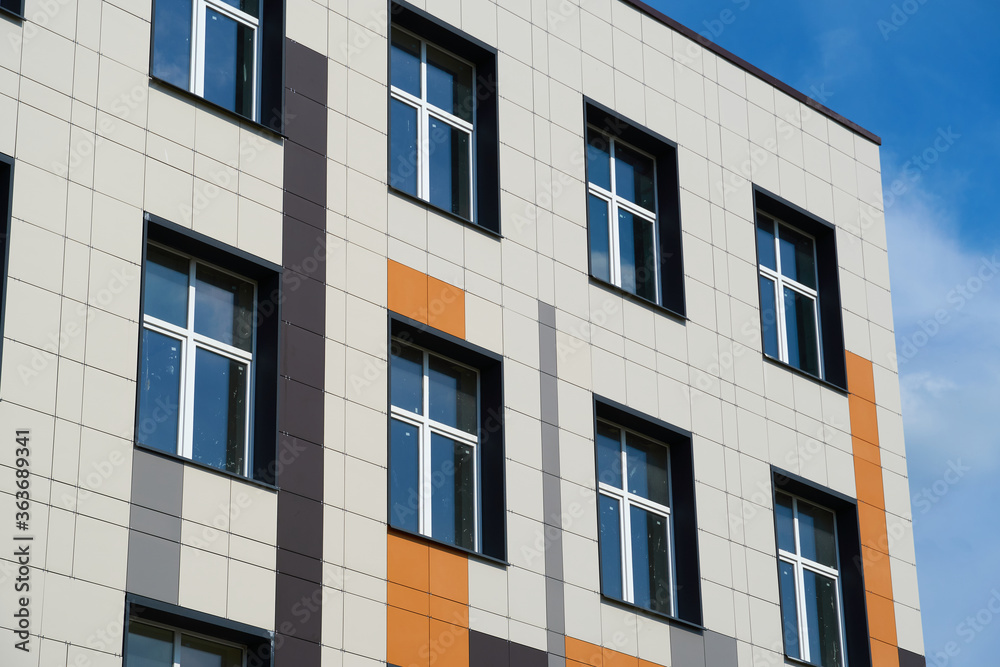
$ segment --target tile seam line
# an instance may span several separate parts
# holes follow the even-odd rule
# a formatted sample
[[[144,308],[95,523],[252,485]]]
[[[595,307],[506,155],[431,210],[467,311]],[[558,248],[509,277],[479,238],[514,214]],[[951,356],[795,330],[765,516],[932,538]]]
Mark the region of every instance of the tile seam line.
[[[879,146],[883,145],[881,137],[864,128],[789,85],[748,62],[690,28],[671,18],[640,0],[620,0],[691,39],[703,47],[808,106],[855,133]]]

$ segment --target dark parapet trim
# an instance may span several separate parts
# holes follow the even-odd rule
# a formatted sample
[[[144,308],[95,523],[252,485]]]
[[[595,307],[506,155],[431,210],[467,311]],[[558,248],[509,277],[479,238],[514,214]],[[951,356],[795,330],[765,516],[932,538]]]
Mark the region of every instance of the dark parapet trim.
[[[621,0],[694,41],[703,47],[785,93],[795,99],[825,115],[834,121],[881,147],[882,139],[875,134],[835,112],[824,105],[739,57],[692,29],[674,20],[640,0]]]

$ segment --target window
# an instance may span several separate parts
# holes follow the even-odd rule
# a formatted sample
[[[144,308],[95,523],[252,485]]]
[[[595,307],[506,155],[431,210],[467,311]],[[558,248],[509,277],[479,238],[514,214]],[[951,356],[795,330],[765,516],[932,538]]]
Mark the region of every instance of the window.
[[[764,353],[813,375],[820,376],[820,333],[818,323],[818,301],[815,247],[814,239],[758,211],[757,218],[757,243],[759,263]]]
[[[245,647],[216,641],[202,636],[186,633],[167,627],[134,620],[130,623],[126,653],[130,664],[140,667],[200,667],[204,665],[214,665],[218,667],[244,667]]]
[[[200,667],[208,665],[216,667],[270,667],[272,663],[273,644],[270,632],[262,629],[133,594],[126,594],[127,621],[124,648],[125,664],[129,667]]]
[[[215,249],[207,256],[197,254],[202,245],[152,223],[148,225],[143,284],[143,324],[141,333],[136,443],[237,475],[273,482],[274,423],[276,386],[275,272]]]
[[[273,123],[275,113],[280,120],[280,71],[276,73],[272,63],[262,67],[262,61],[281,59],[282,20],[280,4],[271,0],[156,0],[154,9],[151,69],[153,77],[201,97],[210,102],[254,121]]]
[[[814,218],[797,208],[756,187],[756,240],[758,263],[763,355],[841,388],[846,388],[846,372],[835,231],[833,227]]]
[[[8,241],[10,233],[13,186],[13,159],[0,153],[0,268],[2,272],[0,276],[0,353],[2,353],[3,327],[4,322],[6,285],[8,268]]]
[[[24,16],[23,0],[0,0],[0,10],[21,18]]]
[[[468,37],[457,33],[416,9],[394,3],[390,42],[389,153],[389,183],[393,189],[424,201],[436,208],[495,232],[499,231],[499,195],[495,81],[495,53]]]
[[[840,667],[843,663],[843,628],[841,618],[841,604],[835,514],[829,510],[779,491],[776,495],[776,526],[779,556],[779,584],[785,648],[786,655],[825,667]]]
[[[672,566],[669,467],[669,451],[664,445],[648,440],[640,435],[604,421],[597,421],[597,444],[602,585],[605,595],[670,615],[674,612],[672,591],[675,587]]]
[[[587,204],[591,275],[628,293],[683,315],[684,308],[675,146],[647,133],[593,103],[588,103],[586,136]]]
[[[390,355],[389,471],[390,481],[390,525],[468,551],[504,559],[503,454],[501,425],[500,362],[460,343],[435,336],[401,321],[394,321]]]
[[[858,516],[856,501],[784,472],[773,469],[776,544],[780,603],[785,656],[822,667],[841,667],[871,664]]]
[[[700,582],[694,503],[694,486],[690,434],[602,398],[595,398],[595,437],[601,590],[605,597],[659,614],[701,624],[700,587],[687,582]]]

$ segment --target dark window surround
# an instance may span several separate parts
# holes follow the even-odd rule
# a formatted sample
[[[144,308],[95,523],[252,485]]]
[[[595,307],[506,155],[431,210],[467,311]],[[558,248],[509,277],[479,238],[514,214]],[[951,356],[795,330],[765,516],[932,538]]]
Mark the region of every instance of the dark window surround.
[[[24,20],[24,0],[0,0],[0,13],[22,21]]]
[[[150,75],[150,80],[169,89],[183,93],[233,117],[259,126],[281,135],[284,125],[284,74],[285,4],[283,0],[261,0],[261,15],[259,19],[259,36],[261,57],[258,64],[260,98],[258,106],[259,118],[251,118],[211,102],[191,91]],[[156,10],[155,4],[157,0],[153,0],[151,12],[152,21],[150,39],[149,72],[153,72],[155,22]]]
[[[409,31],[474,64],[476,69],[476,99],[474,161],[475,182],[473,183],[476,208],[473,222],[460,217],[427,201],[401,191],[389,185],[390,191],[474,227],[479,227],[496,235],[500,234],[499,129],[498,114],[497,53],[496,49],[406,2],[392,2],[390,6],[390,22]],[[391,42],[388,48],[387,80],[391,80]],[[386,109],[388,114],[392,98],[387,85]],[[386,165],[390,164],[391,145],[387,142]]]
[[[658,246],[656,250],[660,273],[660,284],[659,303],[654,303],[633,294],[630,295],[637,302],[663,309],[683,319],[686,314],[681,226],[679,198],[678,160],[676,143],[645,128],[639,124],[588,98],[584,98],[584,115],[585,125],[591,125],[655,157],[656,161],[657,217]],[[621,288],[594,276],[588,246],[588,270],[591,280],[625,294],[631,294]]]
[[[848,664],[857,667],[871,665],[868,629],[866,596],[865,589],[858,514],[856,500],[776,467],[772,465],[772,508],[775,504],[775,494],[780,490],[800,497],[835,512],[837,525],[838,551],[840,562],[840,584],[843,603],[843,622],[846,638],[845,652]],[[775,531],[775,554],[777,554],[777,532]],[[792,659],[787,659],[798,664],[811,664]],[[775,566],[777,571],[777,557],[775,557]]]
[[[837,257],[835,226],[766,190],[755,185],[754,190],[755,211],[760,210],[814,237],[817,262],[819,305],[819,324],[822,341],[823,377],[816,377],[778,359],[764,355],[765,359],[798,372],[803,375],[842,390],[847,390],[847,378],[839,279],[839,265]],[[758,253],[756,270],[760,263]]]
[[[6,285],[9,268],[9,242],[11,223],[13,191],[13,181],[14,159],[6,155],[0,153],[0,207],[4,207],[0,211],[0,260],[3,272],[0,276],[0,358],[2,358],[3,337],[5,314]]]
[[[391,349],[395,337],[478,369],[480,376],[480,400],[479,463],[480,551],[468,551],[454,545],[441,542],[427,536],[392,526],[392,507],[387,498],[389,526],[400,532],[471,554],[506,564],[506,504],[505,457],[503,419],[503,360],[501,356],[413,320],[390,312],[389,319],[387,349]],[[387,389],[387,406],[392,401]],[[391,413],[387,418],[387,425],[391,423]]]
[[[695,496],[695,481],[693,463],[692,433],[639,412],[609,399],[594,395],[595,428],[597,419],[606,420],[627,428],[667,445],[670,449],[671,484],[673,505],[671,509],[673,528],[674,568],[678,585],[674,592],[677,608],[677,617],[650,610],[601,593],[604,600],[665,619],[675,621],[697,630],[702,630],[701,586]],[[597,452],[594,446],[594,465],[597,470]]]
[[[274,651],[274,633],[260,628],[126,592],[125,605],[125,618],[122,649],[123,667],[128,665],[127,645],[129,630],[129,623],[132,618],[150,621],[170,626],[182,632],[186,631],[203,635],[246,646],[246,667],[272,667]]]
[[[143,280],[144,286],[146,264],[145,255],[147,243],[153,241],[233,271],[256,281],[258,290],[256,332],[257,340],[254,367],[252,430],[251,448],[253,468],[249,477],[235,476],[240,479],[254,481],[273,486],[276,482],[278,429],[277,424],[278,405],[280,308],[283,298],[281,288],[287,277],[278,266],[199,233],[172,223],[149,213],[144,213]],[[138,396],[135,408],[136,432],[134,438],[135,445],[170,457],[171,453],[145,447],[138,442]],[[144,306],[140,289],[140,313],[144,312]],[[136,367],[141,368],[141,344]],[[193,464],[197,463],[173,454],[179,460]]]

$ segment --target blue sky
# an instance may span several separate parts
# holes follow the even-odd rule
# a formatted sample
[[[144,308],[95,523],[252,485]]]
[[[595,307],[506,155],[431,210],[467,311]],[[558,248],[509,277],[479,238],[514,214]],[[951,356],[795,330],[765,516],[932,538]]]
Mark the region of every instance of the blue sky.
[[[1000,409],[1000,263],[1000,226],[994,202],[998,188],[996,161],[1000,151],[1000,48],[997,44],[1000,4],[990,0],[824,0],[809,2],[786,0],[650,0],[657,9],[707,36],[715,28],[715,42],[799,90],[822,89],[831,92],[827,106],[882,137],[883,189],[902,178],[907,190],[886,207],[897,348],[901,358],[900,372],[927,665],[969,667],[996,664],[1000,648],[1000,616],[985,610],[995,592],[1000,598],[1000,434],[995,426]],[[907,162],[931,148],[940,130],[960,135],[928,168],[907,169]],[[730,25],[714,23],[729,9]],[[975,627],[965,619],[980,614]],[[930,323],[939,312],[944,324]]]

